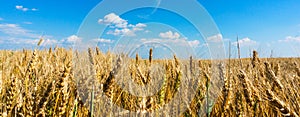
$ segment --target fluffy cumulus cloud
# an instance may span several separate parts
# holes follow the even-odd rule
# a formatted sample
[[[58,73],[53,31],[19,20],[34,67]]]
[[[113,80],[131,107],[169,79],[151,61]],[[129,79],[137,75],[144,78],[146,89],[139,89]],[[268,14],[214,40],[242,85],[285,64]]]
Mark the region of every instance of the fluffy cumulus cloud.
[[[127,20],[123,19],[119,16],[114,13],[111,13],[107,15],[102,19],[99,19],[98,22],[99,24],[103,24],[108,26],[112,29],[108,31],[107,34],[109,34],[117,36],[135,36],[137,31],[143,31],[147,26],[146,24],[140,23],[133,25],[135,24],[129,24]]]
[[[54,39],[50,40],[52,39],[45,39],[42,44],[54,46],[52,45],[56,45],[64,47],[68,47],[74,45],[76,43],[80,43],[82,40],[82,38],[76,35],[71,35],[69,36],[59,40]]]
[[[135,25],[130,25],[128,26],[133,28],[133,31],[143,31],[145,27],[146,29],[147,25],[145,24],[139,23]]]
[[[287,36],[285,39],[281,40],[278,41],[280,42],[299,42],[300,44],[300,36]]]
[[[82,41],[81,40],[81,38],[75,35],[72,35],[68,37],[65,41],[65,42],[70,43],[74,43]]]
[[[257,42],[253,40],[249,39],[251,38],[245,37],[247,38],[243,38],[238,41],[239,45],[242,46],[253,46],[257,44]],[[237,46],[237,42],[234,42],[231,44]]]
[[[111,27],[115,27],[114,26],[118,28],[127,28],[128,22],[125,20],[121,18],[117,15],[115,13],[111,13],[109,14],[105,16],[104,15],[104,19],[100,19],[99,18],[98,23],[103,24],[110,25]]]
[[[179,39],[180,38],[180,34],[176,32],[168,31],[166,32],[160,33],[159,36],[160,38],[171,39]]]
[[[153,42],[164,43],[168,45],[169,44],[174,44],[180,46],[185,46],[198,47],[200,45],[200,41],[198,40],[189,40],[186,38],[181,37],[181,35],[179,33],[170,31],[166,31],[168,32],[163,32],[159,33],[158,37],[160,38],[142,38],[141,41],[144,42]]]
[[[17,5],[14,7],[18,10],[25,11],[23,12],[30,11],[37,11],[39,9],[33,8],[27,8],[21,5]]]

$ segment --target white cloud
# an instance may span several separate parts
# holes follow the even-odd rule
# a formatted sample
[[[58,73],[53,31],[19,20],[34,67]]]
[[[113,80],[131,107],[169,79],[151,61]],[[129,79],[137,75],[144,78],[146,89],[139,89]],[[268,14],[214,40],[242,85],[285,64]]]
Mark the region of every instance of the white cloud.
[[[145,26],[146,27],[148,26],[145,24],[139,23],[134,26],[133,24],[133,31],[140,31],[144,30]]]
[[[192,47],[196,47],[199,46],[200,42],[199,40],[195,40],[191,41],[188,41],[188,42]]]
[[[41,45],[39,46],[52,46],[56,45],[63,46],[67,46],[76,42],[81,41],[81,38],[75,35],[72,35],[66,38],[59,41],[60,40],[55,39],[51,36],[47,35],[42,36],[34,31],[29,30],[24,28],[17,24],[1,24],[0,22],[0,34],[1,32],[0,39],[1,40],[0,43],[4,46],[0,47],[1,48],[8,49],[13,48],[17,48],[32,47],[36,46],[40,39],[41,38],[43,38],[43,41]],[[107,40],[102,40],[104,39],[98,41],[107,42],[109,41]]]
[[[283,40],[279,40],[279,42],[300,42],[300,36],[288,36]]]
[[[41,35],[36,34],[29,30],[25,29],[20,26],[16,24],[0,24],[0,32],[1,32],[7,35],[14,37],[20,37],[33,38],[37,38]]]
[[[165,43],[183,43],[187,41],[183,39],[168,39],[154,38],[147,38],[149,39],[145,38],[142,38],[141,41],[144,42],[152,41],[156,42]],[[188,44],[187,42],[186,44]]]
[[[182,38],[180,34],[176,32],[169,31],[161,33],[158,36],[161,38],[154,38],[150,39],[142,38],[141,41],[144,42],[149,41],[153,41],[165,43],[170,43],[168,44],[172,43],[177,44],[183,46],[187,46],[196,47],[200,45],[200,41],[198,40],[190,40],[190,41],[186,38]]]
[[[157,41],[158,41],[174,43],[181,45],[186,46],[190,45],[191,47],[195,47],[199,46],[200,42],[199,40],[190,40],[189,42],[187,38],[182,38],[180,34],[176,32],[168,31],[166,32],[161,33],[160,32],[159,37],[163,39],[153,39]]]
[[[114,41],[109,39],[97,38],[99,39],[94,39],[95,42],[100,43],[113,43]]]
[[[21,5],[16,5],[15,8],[17,9],[25,12],[30,10],[31,11],[37,11],[37,9],[36,8],[32,8],[30,9],[25,7]]]
[[[39,9],[34,8],[30,9],[33,11],[37,11]]]
[[[145,33],[150,33],[152,31],[148,30],[145,30]]]
[[[25,24],[34,24],[31,22],[22,22]]]
[[[44,39],[40,46],[45,46],[58,44],[59,42],[57,40],[51,39]],[[37,45],[40,40],[41,39],[36,39],[32,40],[19,40],[18,39],[19,43],[26,44]]]
[[[15,37],[0,37],[2,41],[0,42],[1,44],[5,44],[5,46],[9,46],[13,47],[16,46],[21,48],[24,47],[34,46],[37,45],[40,39],[37,38],[33,39],[29,38]],[[54,39],[49,39],[52,37],[50,36],[46,36],[48,37],[44,37],[42,44],[39,46],[44,46],[55,45],[59,43],[58,41]]]
[[[36,45],[40,39],[41,38],[41,34],[38,34],[35,32],[24,28],[19,25],[15,24],[0,24],[0,32],[4,33],[2,34],[0,38],[3,38],[4,41],[4,39],[6,40],[2,43],[17,44],[29,44]],[[58,43],[57,40],[50,39],[52,38],[52,36],[46,35],[42,37],[44,40],[42,45],[51,45],[55,43]]]
[[[166,31],[168,32],[161,33],[160,32],[159,37],[167,39],[179,39],[180,38],[180,34],[176,32],[173,33],[172,31]]]
[[[39,39],[35,39],[33,40],[19,40],[18,39],[19,43],[28,44],[34,45],[38,43],[39,41]]]
[[[57,40],[53,39],[46,39],[42,42],[42,46],[53,45],[59,44],[59,42]]]
[[[24,8],[23,6],[19,5],[18,6],[17,4],[16,9],[24,11],[28,11],[28,8]]]
[[[125,36],[135,36],[136,35],[133,30],[127,29],[129,28],[125,28],[123,29],[116,29],[112,31],[113,30],[108,31],[107,34],[111,34],[116,36],[120,35]]]
[[[98,22],[100,24],[104,24],[108,26],[112,29],[107,32],[107,34],[109,34],[117,36],[135,36],[137,31],[143,31],[147,26],[146,24],[140,23],[136,24],[136,25],[127,23],[127,20],[123,19],[114,13],[111,13],[107,15],[102,19],[99,19]]]
[[[111,13],[109,14],[105,16],[104,15],[104,19],[100,19],[99,18],[98,23],[103,24],[114,26],[118,28],[127,28],[128,22],[125,20],[121,18],[117,15],[115,13]]]
[[[222,41],[223,36],[221,34],[217,34],[209,37],[207,37],[207,41],[210,42],[218,42]]]
[[[19,5],[18,5],[17,4],[16,9],[22,9],[24,7]]]
[[[257,42],[253,40],[249,39],[251,38],[246,37],[246,38],[241,39],[238,41],[240,46],[242,47],[243,46],[252,46],[257,44]],[[234,42],[231,44],[237,46],[237,42]]]
[[[73,35],[69,36],[65,41],[68,43],[72,43],[79,42],[81,41],[81,38],[75,35]]]

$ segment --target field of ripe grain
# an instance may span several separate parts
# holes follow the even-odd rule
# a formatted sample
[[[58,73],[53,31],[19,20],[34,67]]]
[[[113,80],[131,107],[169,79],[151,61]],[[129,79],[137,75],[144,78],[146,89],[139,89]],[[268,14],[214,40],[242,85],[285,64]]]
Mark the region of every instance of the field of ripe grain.
[[[103,53],[97,48],[94,50],[90,49],[85,52],[73,52],[69,50],[61,48],[53,48],[55,49],[43,50],[0,51],[0,116],[21,116],[36,116],[40,117],[49,116],[68,116],[72,117],[99,116],[159,116],[178,115],[180,107],[175,103],[162,113],[147,113],[160,109],[165,104],[170,103],[176,93],[178,93],[178,89],[186,87],[180,87],[183,78],[188,78],[192,81],[198,79],[196,93],[187,110],[180,116],[257,116],[261,117],[278,116],[291,116],[298,117],[300,113],[300,58],[259,58],[257,52],[253,51],[253,58],[224,60],[219,62],[206,60],[178,60],[175,55],[173,59],[165,60],[152,60],[152,51],[149,52],[149,60],[142,59],[137,55],[136,59],[129,58],[124,55],[117,56],[110,53]],[[117,84],[116,76],[121,76],[129,78],[138,84],[142,86],[155,81],[155,77],[163,77],[163,83],[160,89],[153,95],[145,98],[135,96],[127,91],[122,90],[122,87]],[[206,100],[213,97],[216,99],[212,103],[211,107],[207,105]],[[112,108],[112,103],[124,109],[116,110]],[[87,60],[79,56],[86,55]],[[209,97],[206,94],[214,94]]]

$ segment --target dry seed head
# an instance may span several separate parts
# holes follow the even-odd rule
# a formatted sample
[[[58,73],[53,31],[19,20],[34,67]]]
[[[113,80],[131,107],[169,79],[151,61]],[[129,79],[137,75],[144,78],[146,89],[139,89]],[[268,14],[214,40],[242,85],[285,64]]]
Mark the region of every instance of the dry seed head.
[[[200,70],[204,70],[203,67],[202,61],[200,60],[198,60],[198,66]]]
[[[238,76],[242,82],[243,89],[244,91],[244,95],[246,99],[247,103],[251,104],[249,105],[252,106],[253,102],[251,89],[253,89],[253,87],[251,83],[248,79],[245,72],[242,70],[240,70],[240,74],[238,74]]]
[[[270,104],[278,108],[279,110],[282,114],[282,115],[287,116],[299,117],[298,116],[298,115],[290,109],[290,107],[284,102],[277,97],[275,95],[269,88],[266,93],[267,93]]]
[[[2,79],[3,73],[2,75],[2,70],[0,70],[0,94],[2,94],[2,87],[4,83],[3,82],[3,77]]]
[[[243,115],[243,108],[242,99],[242,95],[238,90],[235,95],[236,95],[235,104],[236,109],[235,107],[236,115],[236,116],[240,116],[239,117]]]
[[[89,48],[88,49],[89,60],[92,65],[94,65],[93,54],[92,50],[93,49]]]
[[[25,101],[26,113],[25,111],[26,115],[32,116],[30,117],[34,116],[34,109],[33,109],[35,105],[34,104],[36,100],[34,98],[36,97],[33,96],[33,92],[29,91],[29,93],[28,91],[25,97]]]
[[[176,56],[177,55],[174,55],[175,65],[177,67],[179,67],[179,61]]]
[[[299,77],[300,77],[300,66],[296,63],[298,62],[294,62],[296,72]]]
[[[219,74],[219,78],[222,80],[225,87],[228,87],[227,77],[225,75],[225,67],[223,63],[219,63],[218,66]]]
[[[224,93],[224,100],[222,106],[222,111],[227,112],[227,111],[229,108],[229,106],[231,102],[231,84],[229,79],[225,76],[224,76],[225,74],[223,73],[224,71],[223,67],[220,65],[219,64],[220,76],[220,77],[224,77],[222,78],[224,81],[224,91],[223,89]]]
[[[257,66],[260,62],[260,60],[258,56],[258,52],[257,51],[253,51],[253,53],[252,64],[253,68]]]
[[[135,62],[136,60],[136,65],[140,64],[139,63],[138,60],[139,62],[139,57],[138,53],[136,53],[136,57]]]
[[[59,106],[59,115],[61,116],[65,116],[66,112],[67,105],[69,96],[69,90],[68,92],[69,87],[68,80],[70,78],[71,70],[71,62],[72,61],[68,62],[64,69],[64,71],[62,77],[60,79],[59,83],[59,87],[60,95],[62,96],[60,105]]]
[[[272,82],[274,86],[276,86],[280,89],[282,90],[283,89],[283,85],[282,84],[278,78],[273,71],[272,71],[269,63],[265,62],[265,69],[267,70],[265,70],[267,78]]]
[[[206,81],[205,85],[206,83],[206,86],[207,90],[210,86],[210,82],[211,78],[210,77],[207,73],[208,72],[204,71],[204,77]]]
[[[38,116],[42,116],[45,117],[46,115],[46,111],[45,113],[47,103],[48,103],[50,98],[49,98],[51,93],[55,86],[54,83],[55,85],[55,81],[54,81],[48,85],[45,92],[44,92],[43,96],[39,102],[38,105],[38,114],[39,112]]]
[[[193,68],[194,70],[193,62],[193,58],[194,57],[190,56],[190,62],[189,60],[190,64],[190,72],[192,76],[193,74]]]
[[[42,44],[43,40],[43,38],[40,38],[40,39],[37,45],[40,46]]]
[[[150,65],[152,63],[152,59],[153,55],[152,56],[153,52],[153,50],[154,49],[150,48],[149,55],[149,59]]]
[[[96,47],[96,53],[97,55],[101,55],[101,51],[100,51],[99,47]]]
[[[277,77],[281,76],[281,68],[279,63],[277,63],[274,69],[275,69],[275,74]]]
[[[12,74],[12,79],[11,79],[12,81],[9,87],[8,88],[7,93],[8,91],[7,98],[6,109],[10,114],[10,110],[11,111],[13,107],[13,103],[16,97],[15,98],[17,91],[17,80],[16,82],[17,78],[13,75]]]
[[[137,71],[138,75],[140,78],[142,82],[142,85],[146,84],[148,82],[147,79],[140,69],[139,66],[136,66]],[[149,80],[150,80],[150,79],[149,78]]]

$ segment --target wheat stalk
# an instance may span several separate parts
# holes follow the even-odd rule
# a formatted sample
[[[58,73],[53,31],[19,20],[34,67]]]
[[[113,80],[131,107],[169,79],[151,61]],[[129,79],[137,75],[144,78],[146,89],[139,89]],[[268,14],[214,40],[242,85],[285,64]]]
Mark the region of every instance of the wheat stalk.
[[[269,88],[266,93],[267,93],[269,101],[273,106],[277,107],[282,114],[283,116],[287,116],[298,117],[298,115],[290,109],[290,107],[285,103],[277,97],[275,95]]]
[[[253,55],[251,63],[252,63],[253,68],[255,68],[260,62],[260,60],[258,56],[258,52],[257,51],[253,51]]]
[[[265,70],[267,78],[272,82],[274,86],[278,87],[280,90],[283,90],[283,86],[281,82],[280,83],[279,79],[271,69],[270,64],[266,62],[265,63]]]

